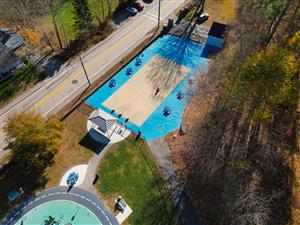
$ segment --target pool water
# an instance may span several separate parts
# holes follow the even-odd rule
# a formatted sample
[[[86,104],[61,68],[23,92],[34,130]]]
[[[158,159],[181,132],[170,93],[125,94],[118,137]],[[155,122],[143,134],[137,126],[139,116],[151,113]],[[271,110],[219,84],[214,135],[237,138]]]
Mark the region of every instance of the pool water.
[[[44,224],[45,220],[49,219],[49,216],[53,217],[60,224],[67,224],[69,223],[73,225],[101,225],[101,223],[95,215],[87,208],[75,202],[66,200],[53,200],[55,201],[50,201],[42,204],[38,206],[31,210],[18,221],[15,225],[21,225],[23,220],[23,225],[40,225]]]
[[[180,127],[183,113],[194,90],[195,90],[196,82],[192,85],[190,81],[192,76],[195,79],[202,74],[207,72],[208,59],[201,56],[204,48],[204,44],[197,43],[185,38],[169,35],[165,35],[165,36],[156,40],[131,61],[112,78],[109,80],[92,94],[85,102],[96,109],[101,109],[113,115],[130,130],[136,134],[141,130],[142,137],[147,141],[151,141],[167,134]],[[148,62],[156,55],[158,55],[188,68],[190,72],[177,85],[173,90],[152,113],[142,125],[138,126],[130,121],[125,124],[125,118],[121,117],[119,119],[118,114],[110,112],[112,109],[107,108],[102,104],[107,99],[140,70]],[[167,82],[172,82],[172,78],[170,73],[167,73],[162,79]],[[167,116],[163,114],[164,107],[168,107],[171,111],[171,114]],[[116,86],[112,88],[108,85],[111,79],[117,80]],[[182,92],[185,97],[179,100],[177,97],[178,92]],[[129,67],[133,70],[130,76],[125,75]],[[137,58],[141,60],[141,65],[136,65]]]

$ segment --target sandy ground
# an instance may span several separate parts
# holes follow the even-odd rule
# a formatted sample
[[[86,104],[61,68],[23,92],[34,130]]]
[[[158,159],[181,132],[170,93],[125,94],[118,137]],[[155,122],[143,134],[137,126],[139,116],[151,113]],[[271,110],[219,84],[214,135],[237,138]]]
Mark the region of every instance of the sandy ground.
[[[128,81],[103,103],[104,106],[112,110],[115,110],[116,113],[121,113],[123,118],[129,118],[130,121],[139,126],[143,124],[145,121],[152,113],[170,93],[189,71],[189,69],[157,55],[155,56],[145,65]],[[155,96],[155,91],[158,86],[160,89],[159,93]]]

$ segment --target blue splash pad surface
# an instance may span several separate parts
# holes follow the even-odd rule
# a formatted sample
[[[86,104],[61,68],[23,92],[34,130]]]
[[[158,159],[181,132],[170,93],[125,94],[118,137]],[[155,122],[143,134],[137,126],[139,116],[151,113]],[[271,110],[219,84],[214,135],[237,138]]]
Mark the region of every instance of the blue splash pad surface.
[[[95,91],[85,102],[96,109],[101,109],[115,116],[118,120],[120,122],[127,125],[128,129],[137,134],[140,130],[143,138],[147,141],[151,141],[167,134],[180,127],[184,110],[187,105],[192,93],[195,88],[195,84],[190,84],[191,77],[195,78],[201,74],[206,72],[208,67],[208,59],[201,57],[204,48],[204,44],[197,43],[190,40],[171,35],[167,35],[156,40],[142,52],[132,60],[109,80]],[[190,72],[185,77],[162,102],[140,127],[129,121],[125,124],[125,118],[119,116],[119,114],[111,113],[111,109],[106,108],[103,103],[107,99],[140,70],[148,62],[156,55],[158,55],[189,68]],[[162,113],[165,107],[170,108],[171,114],[167,116]],[[113,78],[118,83],[113,87],[109,86],[110,82]],[[179,91],[183,93],[184,97],[180,100],[176,97]],[[127,75],[128,68],[131,68],[131,75]],[[137,66],[136,63],[138,60],[142,63]]]

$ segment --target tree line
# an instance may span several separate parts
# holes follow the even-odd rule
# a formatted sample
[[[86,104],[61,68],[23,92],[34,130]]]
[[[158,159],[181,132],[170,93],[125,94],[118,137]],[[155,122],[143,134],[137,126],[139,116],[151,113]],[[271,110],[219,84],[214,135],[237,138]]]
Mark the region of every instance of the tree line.
[[[84,0],[17,0],[13,1],[5,0],[0,0],[0,20],[2,24],[10,28],[18,31],[30,42],[41,47],[47,47],[53,50],[61,49],[68,46],[70,42],[74,41],[73,37],[68,37],[68,33],[66,30],[74,29],[76,33],[75,39],[85,38],[103,30],[105,25],[113,17],[113,10],[117,8],[121,3],[122,7],[127,1],[111,0],[96,0],[92,1]],[[62,7],[72,7],[72,13],[74,22],[73,27],[65,27],[63,20],[59,14]],[[69,6],[70,3],[73,6]]]
[[[200,99],[213,98],[210,109],[200,121],[188,132],[186,149],[183,154],[179,155],[183,164],[183,172],[187,186],[195,205],[204,224],[219,225],[244,225],[289,224],[294,222],[291,213],[291,209],[294,205],[292,188],[295,183],[292,162],[294,154],[298,154],[297,137],[297,110],[299,91],[300,52],[299,11],[300,2],[291,0],[237,0],[236,18],[229,26],[225,49],[215,57],[203,82],[193,98]],[[202,108],[196,100],[195,107]]]

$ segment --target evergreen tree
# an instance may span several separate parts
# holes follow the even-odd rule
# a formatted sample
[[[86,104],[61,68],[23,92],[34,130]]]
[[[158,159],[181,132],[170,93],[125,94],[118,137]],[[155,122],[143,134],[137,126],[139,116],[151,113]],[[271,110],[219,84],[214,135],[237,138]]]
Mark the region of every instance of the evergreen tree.
[[[74,15],[75,25],[74,23],[75,28],[79,33],[80,35],[84,34],[88,34],[92,31],[93,27],[92,21],[92,17],[91,13],[89,9],[87,0],[72,0],[72,2],[74,7],[74,11],[75,17]]]

